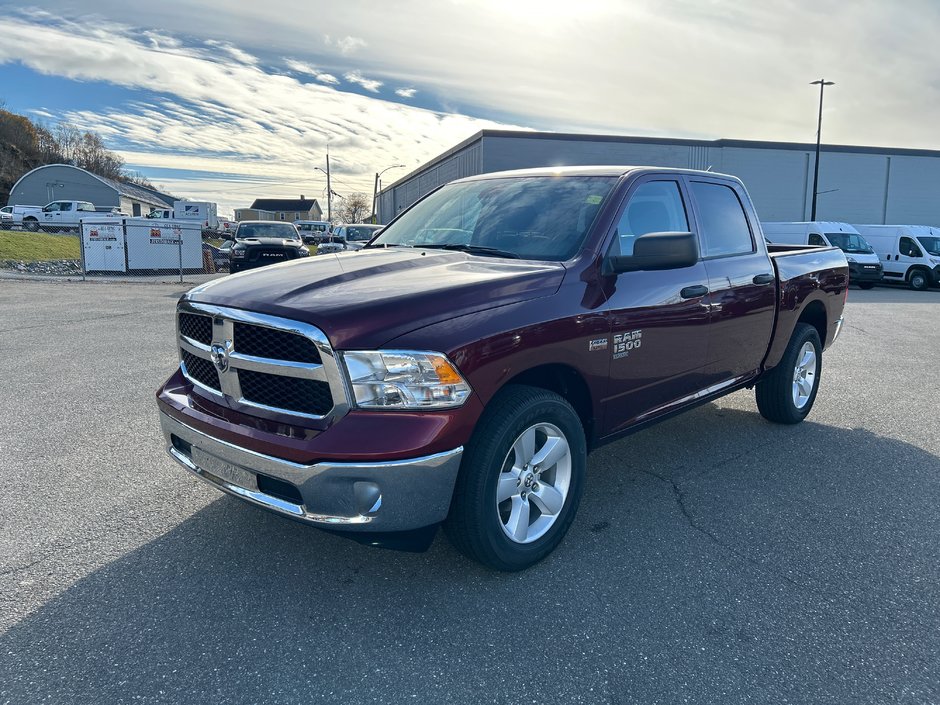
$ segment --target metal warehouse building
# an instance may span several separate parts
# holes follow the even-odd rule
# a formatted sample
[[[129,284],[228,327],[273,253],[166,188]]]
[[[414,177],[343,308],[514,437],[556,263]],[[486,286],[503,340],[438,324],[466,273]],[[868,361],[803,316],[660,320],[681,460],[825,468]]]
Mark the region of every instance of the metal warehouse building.
[[[701,140],[484,130],[381,191],[378,202],[379,221],[384,223],[426,193],[453,179],[484,173],[521,168],[573,165],[640,165],[703,169],[739,176],[747,187],[761,219],[769,221],[802,221],[810,219],[815,151],[815,144],[727,140]],[[821,149],[817,210],[817,219],[854,223],[940,225],[940,151],[833,145],[823,145]]]
[[[57,200],[78,200],[91,202],[97,207],[118,207],[124,213],[135,216],[147,215],[152,207],[162,208],[173,207],[172,197],[154,190],[98,176],[84,169],[66,164],[53,164],[39,167],[23,175],[12,188],[8,202],[11,205],[33,205],[42,206]]]

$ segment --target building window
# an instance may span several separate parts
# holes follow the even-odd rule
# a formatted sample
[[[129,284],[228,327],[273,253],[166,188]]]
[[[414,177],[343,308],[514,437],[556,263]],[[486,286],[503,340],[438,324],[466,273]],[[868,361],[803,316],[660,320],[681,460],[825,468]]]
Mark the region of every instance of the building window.
[[[280,212],[279,215],[281,221],[285,220],[285,214],[284,212]]]

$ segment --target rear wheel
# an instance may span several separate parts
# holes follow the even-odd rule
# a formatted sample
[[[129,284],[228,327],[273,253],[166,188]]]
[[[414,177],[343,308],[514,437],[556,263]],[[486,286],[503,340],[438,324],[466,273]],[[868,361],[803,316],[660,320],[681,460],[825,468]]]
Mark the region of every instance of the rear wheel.
[[[27,218],[23,220],[23,228],[31,232],[36,232],[39,230],[39,226],[38,221],[34,218]]]
[[[573,520],[582,494],[586,464],[586,446],[582,424],[577,414],[564,398],[550,391],[526,386],[509,386],[492,400],[467,447],[463,460],[445,530],[456,547],[467,555],[494,569],[506,571],[522,570],[545,558],[562,540]]]
[[[916,269],[917,270],[912,270],[908,277],[908,281],[911,288],[918,291],[926,291],[929,287],[929,279],[928,274],[924,270]]]
[[[793,424],[803,421],[810,411],[815,401],[822,367],[822,347],[817,330],[811,325],[799,323],[795,328],[790,341],[779,364],[763,379],[756,386],[756,399],[759,411],[765,418],[776,423]]]

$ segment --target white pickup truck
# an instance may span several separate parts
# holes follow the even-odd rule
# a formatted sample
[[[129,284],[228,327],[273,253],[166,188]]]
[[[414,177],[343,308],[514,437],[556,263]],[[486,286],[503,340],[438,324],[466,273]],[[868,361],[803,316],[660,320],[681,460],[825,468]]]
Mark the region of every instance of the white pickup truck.
[[[92,203],[85,201],[77,201],[65,200],[52,202],[40,208],[36,207],[23,207],[22,218],[22,225],[23,229],[34,231],[40,230],[54,232],[69,230],[79,230],[82,218],[98,218],[117,217],[118,214],[98,212]]]

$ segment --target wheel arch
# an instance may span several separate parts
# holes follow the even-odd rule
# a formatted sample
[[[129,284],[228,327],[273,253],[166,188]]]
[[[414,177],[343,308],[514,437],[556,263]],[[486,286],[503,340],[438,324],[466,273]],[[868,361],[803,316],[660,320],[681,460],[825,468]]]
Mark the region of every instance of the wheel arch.
[[[571,404],[581,421],[589,451],[593,443],[596,425],[594,401],[588,383],[577,369],[565,363],[549,363],[536,366],[517,373],[503,384],[500,389],[510,385],[523,385],[545,389],[556,393],[563,397]]]
[[[813,326],[817,331],[822,347],[826,346],[828,326],[828,318],[825,304],[819,300],[815,300],[808,303],[803,311],[798,318],[797,323],[806,323]]]

